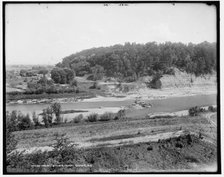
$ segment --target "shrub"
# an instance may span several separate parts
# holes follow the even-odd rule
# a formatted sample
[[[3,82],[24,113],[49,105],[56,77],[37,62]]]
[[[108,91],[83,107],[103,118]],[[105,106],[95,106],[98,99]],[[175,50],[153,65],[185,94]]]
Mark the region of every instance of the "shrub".
[[[108,112],[106,112],[100,116],[99,121],[108,121],[114,119],[115,116],[114,113]]]
[[[126,116],[125,110],[123,109],[121,110],[119,110],[114,119],[116,120],[119,119],[127,117]]]
[[[175,70],[172,68],[167,68],[164,73],[165,74],[171,75],[175,75]]]
[[[83,114],[79,114],[79,115],[73,118],[72,122],[75,123],[79,123],[83,118]]]
[[[158,73],[154,75],[151,81],[146,83],[147,87],[155,89],[161,89],[162,83],[160,79],[162,77],[161,73]]]
[[[25,115],[24,116],[21,112],[17,113],[18,112],[14,110],[14,111],[10,112],[12,113],[6,112],[6,119],[7,127],[11,132],[16,131],[24,130],[28,129],[32,129],[33,128],[33,124],[29,116],[29,114]]]
[[[54,148],[53,149],[51,152],[49,152],[50,159],[59,164],[67,164],[72,162],[72,160],[76,159],[76,153],[75,144],[68,140],[68,138],[64,135],[66,134],[59,134],[58,133],[54,134],[55,138],[54,139],[55,143],[50,146]],[[59,168],[61,167],[56,167]],[[51,161],[50,162],[51,164]]]
[[[157,89],[161,89],[162,83],[160,80],[154,80],[150,82],[150,86],[151,84],[150,88]]]
[[[53,147],[53,151],[59,152],[64,150],[69,147],[73,147],[75,145],[70,143],[72,142],[67,140],[69,139],[65,136],[67,134],[63,134],[55,133],[54,135],[54,139],[55,143],[54,143],[50,146]]]
[[[29,116],[29,114],[28,114],[25,116],[21,114],[19,114],[18,117],[18,126],[19,130],[25,130],[33,127],[33,125]]]
[[[208,111],[214,112],[218,111],[216,110],[218,109],[212,106],[209,106],[208,109]]]
[[[87,118],[89,122],[96,122],[98,119],[99,115],[96,113],[92,113],[94,114],[90,114]]]
[[[197,106],[193,107],[188,110],[190,116],[196,116],[200,114],[198,113],[205,112],[205,109],[203,108],[201,108]]]
[[[122,91],[125,93],[129,92],[130,90],[130,89],[128,85],[123,85]]]
[[[100,87],[97,81],[95,81],[92,86],[88,87],[91,89],[100,89]]]
[[[71,81],[70,85],[73,87],[77,87],[77,82],[78,84],[77,80],[73,79],[73,81]]]

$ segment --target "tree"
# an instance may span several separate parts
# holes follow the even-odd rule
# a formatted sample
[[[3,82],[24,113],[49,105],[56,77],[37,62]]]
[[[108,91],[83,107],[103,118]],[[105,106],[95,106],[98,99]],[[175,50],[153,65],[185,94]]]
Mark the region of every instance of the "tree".
[[[70,69],[66,68],[64,68],[64,70],[66,77],[66,83],[70,83],[74,78],[74,71]]]
[[[53,85],[53,81],[52,80],[48,80],[46,77],[42,77],[37,83],[38,84],[42,84],[40,85],[44,87],[51,86]]]
[[[216,43],[211,43],[205,42],[198,44],[190,44],[186,45],[181,43],[175,43],[167,42],[164,44],[158,44],[154,42],[149,42],[145,44],[126,43],[125,45],[116,45],[109,47],[103,47],[84,50],[75,54],[65,57],[61,63],[57,65],[63,68],[68,67],[74,70],[78,76],[84,73],[92,73],[93,80],[97,80],[101,79],[104,75],[108,77],[120,77],[124,80],[135,80],[135,73],[137,79],[142,76],[146,75],[148,72],[151,76],[155,72],[162,72],[163,74],[172,73],[170,68],[177,68],[182,71],[186,71],[193,74],[200,75],[210,73],[214,70],[216,70],[217,53],[216,48]],[[186,60],[190,59],[191,63],[189,65]]]
[[[56,124],[60,124],[62,122],[61,115],[61,104],[56,102],[57,103],[53,103],[51,106],[52,111],[55,115],[56,119],[55,120]]]
[[[32,123],[30,119],[29,114],[25,115],[25,116],[21,114],[19,114],[18,117],[18,126],[19,130],[24,130],[28,129],[32,127]]]
[[[27,71],[23,69],[21,69],[20,72],[20,76],[22,77],[26,77]]]
[[[42,74],[45,78],[45,76],[48,72],[49,71],[45,69],[41,69],[38,73],[38,74]]]
[[[82,59],[82,60],[75,61],[75,62],[71,64],[71,69],[72,69],[74,70],[76,75],[79,76],[84,76],[85,74],[90,72],[90,63],[85,60]]]
[[[34,126],[37,127],[41,125],[39,121],[38,116],[37,117],[35,110],[32,115],[32,119],[34,123]]]
[[[52,80],[56,83],[60,83],[61,81],[61,76],[60,69],[59,68],[55,68],[51,70],[51,76]]]
[[[49,128],[47,127],[52,126],[53,114],[52,116],[53,113],[51,108],[49,107],[45,109],[43,109],[42,115],[42,119],[43,117],[42,121],[44,124],[46,128]]]
[[[53,70],[52,68],[51,75],[52,81],[53,79],[55,83],[64,84],[69,84],[74,78],[74,73],[71,69],[65,68],[54,68]]]
[[[18,120],[17,111],[15,110],[14,109],[11,113],[7,112],[6,114],[6,118],[7,124],[9,131],[13,132],[14,131],[18,130]]]
[[[103,78],[104,74],[104,68],[102,66],[98,65],[95,66],[91,68],[91,69],[93,76],[93,80],[97,81],[95,80],[101,80]]]

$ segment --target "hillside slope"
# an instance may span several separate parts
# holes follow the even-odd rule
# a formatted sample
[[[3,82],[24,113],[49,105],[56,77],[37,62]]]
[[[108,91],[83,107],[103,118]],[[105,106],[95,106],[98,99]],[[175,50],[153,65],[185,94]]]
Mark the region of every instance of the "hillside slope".
[[[183,72],[177,69],[175,69],[175,75],[164,75],[161,79],[162,84],[162,88],[160,89],[151,89],[146,86],[145,82],[149,81],[153,78],[149,76],[140,78],[138,81],[130,83],[123,83],[119,88],[117,83],[107,85],[109,93],[115,96],[121,95],[125,96],[134,97],[139,97],[151,99],[155,99],[171,97],[182,96],[198,95],[203,94],[216,94],[217,92],[217,77],[215,73],[212,74],[208,74],[200,77],[197,77],[194,75]]]

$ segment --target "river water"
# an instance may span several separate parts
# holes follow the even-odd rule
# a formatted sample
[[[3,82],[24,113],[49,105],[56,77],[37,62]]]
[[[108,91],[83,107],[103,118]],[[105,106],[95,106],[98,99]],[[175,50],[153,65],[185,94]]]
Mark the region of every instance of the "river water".
[[[147,101],[146,99],[146,102],[150,102],[153,106],[150,108],[131,111],[131,115],[134,116],[146,114],[150,113],[163,112],[172,112],[184,110],[191,108],[189,107],[198,106],[203,106],[216,105],[217,103],[217,97],[216,93],[211,95],[197,95],[193,96],[175,97],[163,99],[158,99]],[[128,106],[134,103],[135,99],[119,100],[119,98],[118,97],[117,101],[88,101],[88,100],[70,103],[61,103],[62,107],[62,110],[90,110],[90,112],[94,112],[94,111],[102,113],[105,111],[115,112],[117,111],[122,107]],[[31,115],[34,110],[37,114],[41,113],[43,109],[48,107],[51,104],[19,104],[15,105],[7,105],[5,110],[10,111],[15,110],[20,111],[25,114],[29,113]],[[64,117],[69,118],[69,119],[80,113],[74,113],[70,114],[65,114]]]

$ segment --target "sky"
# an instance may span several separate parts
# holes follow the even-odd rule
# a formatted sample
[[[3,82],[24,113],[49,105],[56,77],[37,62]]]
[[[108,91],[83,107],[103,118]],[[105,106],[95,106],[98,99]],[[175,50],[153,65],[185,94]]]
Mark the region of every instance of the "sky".
[[[153,42],[162,43],[167,41],[187,43],[191,42],[196,44],[205,41],[212,42],[216,42],[216,7],[203,4],[162,4],[126,4],[129,6],[119,6],[119,4],[109,4],[106,6],[103,4],[9,4],[6,6],[5,33],[6,64],[48,64],[53,65],[61,61],[64,57],[82,50],[95,47],[108,46],[119,44],[123,44],[126,42],[134,42],[143,44],[149,42]]]

